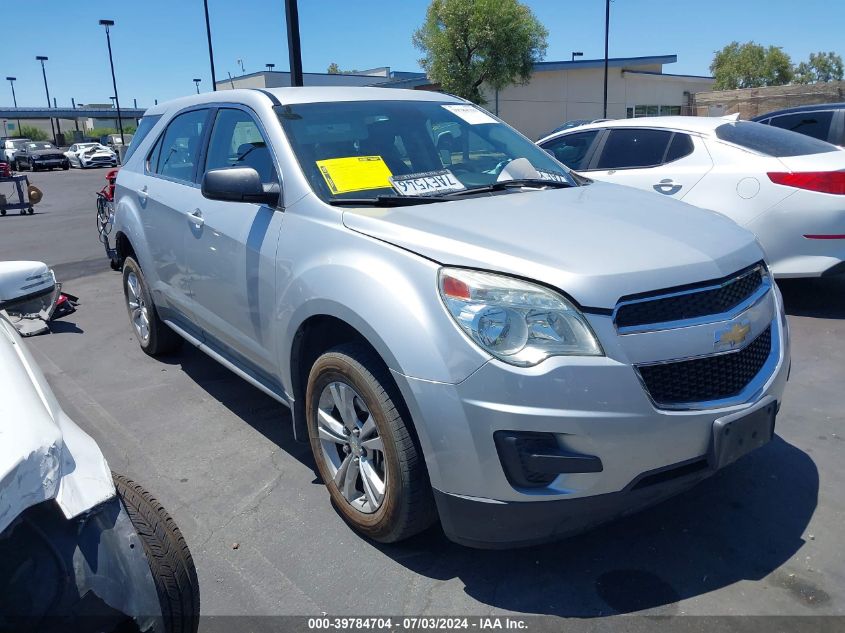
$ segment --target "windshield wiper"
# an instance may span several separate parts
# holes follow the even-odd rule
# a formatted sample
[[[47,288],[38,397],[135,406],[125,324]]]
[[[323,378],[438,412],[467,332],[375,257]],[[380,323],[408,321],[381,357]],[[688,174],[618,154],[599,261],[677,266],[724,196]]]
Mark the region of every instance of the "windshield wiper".
[[[544,187],[559,188],[568,188],[574,186],[570,183],[566,182],[533,178],[527,179],[514,179],[502,181],[486,185],[448,193],[443,196],[449,198],[481,193],[500,191],[515,188],[529,187],[538,188]]]
[[[442,196],[406,196],[380,195],[379,196],[366,198],[337,198],[329,200],[328,204],[335,206],[368,206],[388,207],[411,206],[416,205],[450,201],[450,198]]]

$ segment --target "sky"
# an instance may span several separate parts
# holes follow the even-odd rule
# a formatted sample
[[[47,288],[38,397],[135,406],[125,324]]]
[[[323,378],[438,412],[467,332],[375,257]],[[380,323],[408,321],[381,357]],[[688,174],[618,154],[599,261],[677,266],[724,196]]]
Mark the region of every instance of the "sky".
[[[115,19],[111,34],[120,105],[144,107],[196,91],[192,78],[201,78],[201,90],[210,90],[211,84],[202,0],[0,0],[0,30],[10,36],[0,54],[0,77],[16,76],[15,88],[19,106],[42,106],[47,101],[37,55],[45,55],[50,95],[66,106],[74,99],[79,103],[108,103],[112,90],[105,33],[98,19]],[[796,62],[807,59],[809,52],[833,50],[845,56],[842,26],[845,22],[845,2],[838,0],[613,0],[611,4],[610,57],[676,54],[679,62],[663,67],[666,73],[706,75],[715,50],[734,40],[781,46]],[[427,0],[298,0],[304,72],[324,72],[332,61],[344,69],[389,66],[394,70],[418,71],[420,54],[411,43],[411,34],[424,21]],[[247,72],[263,71],[265,63],[276,63],[276,70],[288,70],[288,59],[283,0],[208,0],[218,79],[240,74],[239,58]],[[571,51],[584,51],[584,58],[603,58],[604,0],[524,0],[549,31],[546,61],[570,59]],[[7,81],[0,88],[0,105],[12,105],[11,90]],[[22,34],[15,25],[20,18],[30,29]]]

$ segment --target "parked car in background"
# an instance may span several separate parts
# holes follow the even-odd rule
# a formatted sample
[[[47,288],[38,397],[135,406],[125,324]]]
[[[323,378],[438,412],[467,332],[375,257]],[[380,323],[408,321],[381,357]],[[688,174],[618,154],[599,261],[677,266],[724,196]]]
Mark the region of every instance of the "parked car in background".
[[[845,103],[812,105],[790,108],[771,112],[753,118],[752,121],[770,125],[807,135],[833,144],[845,148]]]
[[[575,119],[567,121],[565,123],[551,131],[541,136],[541,138],[563,131],[591,123],[597,123],[612,120],[610,119],[599,118],[601,119]]]
[[[759,123],[723,118],[693,117],[654,117],[646,119],[627,119],[588,125],[544,138],[537,143],[563,163],[590,178],[635,187],[721,213],[754,232],[767,252],[769,264],[776,277],[810,277],[845,273],[845,151],[823,141]]]
[[[319,87],[221,91],[158,104],[144,114],[145,136],[133,143],[117,179],[114,230],[129,321],[143,352],[155,356],[175,351],[184,339],[291,409],[295,438],[310,441],[319,474],[340,514],[359,532],[381,542],[399,541],[428,527],[438,516],[448,537],[466,545],[492,547],[523,545],[566,535],[649,505],[687,488],[770,439],[789,368],[789,343],[782,303],[754,236],[722,216],[632,189],[599,183],[575,175],[506,124],[458,97],[425,91]],[[459,147],[437,147],[446,133],[460,141]]]
[[[22,144],[31,140],[27,138],[6,138],[2,144],[2,153],[0,153],[0,162],[5,162],[10,165],[13,165],[16,152]]]
[[[112,150],[96,142],[88,143],[77,143],[71,146],[64,154],[67,158],[71,167],[87,168],[91,167],[106,166],[116,167],[118,162],[117,154]]]
[[[14,168],[19,171],[25,168],[34,171],[44,169],[51,170],[55,168],[60,168],[67,170],[70,166],[68,158],[56,147],[51,143],[44,141],[29,141],[20,144],[15,154],[14,163]]]
[[[180,531],[159,502],[140,485],[125,476],[112,473],[99,447],[62,409],[22,338],[2,310],[4,301],[0,300],[0,517],[0,631],[153,631],[165,633],[191,633],[197,631],[199,618],[199,587],[193,560]],[[21,286],[4,282],[8,269],[0,266],[0,290]],[[21,293],[32,286],[31,276]],[[0,291],[0,299],[11,299]]]
[[[116,150],[121,145],[129,146],[132,140],[133,134],[123,133],[123,142],[121,139],[121,135],[119,134],[112,134],[106,135],[100,138],[100,144]]]

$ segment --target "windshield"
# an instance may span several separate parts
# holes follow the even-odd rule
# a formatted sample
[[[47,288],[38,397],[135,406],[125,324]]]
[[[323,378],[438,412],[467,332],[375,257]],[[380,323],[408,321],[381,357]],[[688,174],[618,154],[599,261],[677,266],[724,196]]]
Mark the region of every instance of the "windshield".
[[[747,121],[740,121],[721,125],[715,129],[716,136],[721,140],[738,145],[744,148],[774,157],[786,157],[824,153],[839,150],[836,146],[803,134],[759,123]]]
[[[47,142],[32,142],[27,144],[27,148],[37,150],[46,149],[55,149],[53,145]]]
[[[316,194],[326,201],[359,197],[440,195],[486,187],[500,180],[517,179],[535,179],[575,185],[566,168],[508,126],[471,104],[416,101],[356,101],[300,104],[276,107],[277,113],[302,168]],[[503,174],[508,165],[517,159],[518,170],[512,166]]]

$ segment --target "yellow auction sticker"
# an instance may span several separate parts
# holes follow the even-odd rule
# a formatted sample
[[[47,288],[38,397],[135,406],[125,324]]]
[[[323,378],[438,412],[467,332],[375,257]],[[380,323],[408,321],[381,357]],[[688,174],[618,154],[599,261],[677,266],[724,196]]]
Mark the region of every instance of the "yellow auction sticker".
[[[315,162],[332,194],[339,194],[370,189],[391,188],[390,178],[392,174],[381,156],[355,156],[320,160]]]

